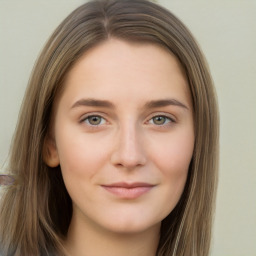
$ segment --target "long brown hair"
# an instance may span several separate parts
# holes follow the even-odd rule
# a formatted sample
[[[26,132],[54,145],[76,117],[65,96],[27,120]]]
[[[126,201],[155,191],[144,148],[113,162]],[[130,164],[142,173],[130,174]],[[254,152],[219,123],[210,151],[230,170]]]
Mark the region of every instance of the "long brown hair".
[[[181,198],[174,210],[162,221],[160,241],[157,256],[179,256],[183,255],[198,256],[208,256],[210,245],[212,221],[216,191],[218,159],[218,115],[216,99],[213,85],[206,62],[195,40],[187,28],[172,13],[156,4],[145,0],[97,0],[88,2],[74,11],[63,21],[50,38],[40,55],[35,66],[26,91],[12,145],[8,170],[15,179],[14,183],[7,188],[2,198],[0,213],[0,242],[4,255],[22,255],[31,256],[37,255],[64,254],[61,241],[66,237],[72,214],[72,204],[63,181],[60,168],[50,168],[43,162],[44,142],[49,126],[53,103],[56,97],[63,89],[63,81],[67,73],[84,52],[111,37],[123,40],[154,43],[166,48],[177,57],[184,69],[188,80],[193,102],[195,131],[195,142],[194,151],[185,188]]]

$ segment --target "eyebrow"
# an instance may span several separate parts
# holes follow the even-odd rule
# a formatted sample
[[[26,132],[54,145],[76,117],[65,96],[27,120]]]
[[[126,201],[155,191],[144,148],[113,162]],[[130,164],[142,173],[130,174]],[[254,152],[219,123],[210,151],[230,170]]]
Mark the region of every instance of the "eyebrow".
[[[114,104],[106,100],[90,99],[80,99],[72,105],[71,109],[74,108],[84,106],[101,107],[110,108],[114,109],[115,108]],[[179,101],[175,99],[164,99],[160,100],[153,100],[146,103],[143,108],[147,109],[148,108],[153,108],[164,107],[172,105],[173,106],[177,106],[185,109],[189,109],[186,105]]]
[[[73,104],[71,108],[73,108],[83,106],[88,106],[99,107],[114,108],[114,105],[110,102],[105,100],[89,99],[82,99],[80,100],[79,100]]]
[[[145,104],[145,108],[153,108],[169,106],[171,105],[180,107],[185,109],[189,109],[186,105],[179,101],[175,99],[164,99],[162,100],[157,100],[149,101],[149,102]]]

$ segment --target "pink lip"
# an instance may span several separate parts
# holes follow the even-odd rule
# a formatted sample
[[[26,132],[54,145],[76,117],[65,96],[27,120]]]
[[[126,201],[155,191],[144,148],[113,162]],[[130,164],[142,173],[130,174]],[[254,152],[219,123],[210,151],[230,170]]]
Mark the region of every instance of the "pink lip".
[[[133,199],[137,198],[146,193],[150,191],[150,190],[155,186],[151,184],[138,182],[139,183],[129,183],[121,182],[119,183],[115,183],[107,185],[102,185],[103,188],[109,192],[123,199]]]

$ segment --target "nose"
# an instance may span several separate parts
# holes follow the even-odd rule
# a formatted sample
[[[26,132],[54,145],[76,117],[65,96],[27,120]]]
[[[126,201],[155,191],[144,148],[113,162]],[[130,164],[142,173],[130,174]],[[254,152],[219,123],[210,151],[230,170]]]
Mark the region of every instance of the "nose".
[[[114,149],[111,158],[111,163],[116,166],[122,167],[128,170],[131,170],[137,168],[137,167],[145,165],[146,161],[146,156],[144,147],[142,141],[142,134],[139,130],[135,125],[127,125],[127,126],[121,129],[122,128],[119,129],[117,137],[115,138]]]

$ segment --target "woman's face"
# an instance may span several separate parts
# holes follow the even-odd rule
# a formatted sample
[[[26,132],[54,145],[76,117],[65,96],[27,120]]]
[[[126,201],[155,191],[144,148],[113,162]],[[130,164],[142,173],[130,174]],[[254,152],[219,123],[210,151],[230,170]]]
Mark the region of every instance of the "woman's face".
[[[73,211],[72,222],[79,226],[94,227],[114,232],[126,233],[139,232],[160,226],[161,221],[171,212],[179,200],[184,188],[191,159],[194,145],[193,112],[190,93],[186,79],[176,58],[164,49],[152,44],[130,43],[115,39],[111,39],[85,53],[68,74],[64,84],[65,90],[55,105],[56,109],[53,124],[52,141],[48,142],[49,156],[48,163],[52,166],[60,164],[63,177],[67,190],[73,202]]]

